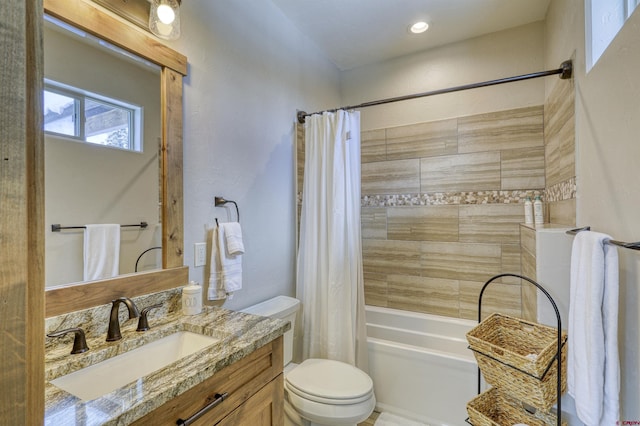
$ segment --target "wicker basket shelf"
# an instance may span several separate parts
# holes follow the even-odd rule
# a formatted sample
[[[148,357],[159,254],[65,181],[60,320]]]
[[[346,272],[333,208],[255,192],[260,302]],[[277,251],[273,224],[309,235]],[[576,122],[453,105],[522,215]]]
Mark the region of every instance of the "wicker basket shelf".
[[[557,424],[557,418],[554,414],[538,411],[531,413],[523,403],[515,399],[495,388],[491,388],[476,397],[467,404],[467,410],[469,417],[469,422],[475,426],[511,426],[515,424],[525,424],[531,426],[545,426]],[[567,425],[567,421],[562,421],[563,426]]]
[[[496,313],[490,316],[467,334],[467,339],[474,354],[479,367],[488,384],[507,393],[513,397],[547,413],[557,401],[557,331],[550,327]],[[562,371],[566,371],[567,337],[564,333],[562,353]],[[562,374],[562,393],[566,391],[566,374]]]
[[[478,364],[478,396],[466,404],[469,416],[468,423],[474,426],[510,426],[521,423],[533,426],[564,426],[568,423],[562,420],[561,396],[566,390],[567,335],[561,332],[561,318],[556,304],[548,292],[539,284],[525,276],[507,273],[494,276],[485,283],[480,292],[478,300],[478,326],[468,332],[466,336]],[[492,314],[482,321],[482,300],[485,289],[493,282],[502,277],[514,277],[530,283],[536,287],[548,298],[556,313],[558,327],[554,328],[497,313]],[[481,393],[480,373],[493,388]],[[549,411],[557,403],[557,415]]]

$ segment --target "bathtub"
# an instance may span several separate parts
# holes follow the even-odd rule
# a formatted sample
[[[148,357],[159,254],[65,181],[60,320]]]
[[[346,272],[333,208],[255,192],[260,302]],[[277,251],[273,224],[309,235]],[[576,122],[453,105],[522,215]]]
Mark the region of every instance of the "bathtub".
[[[476,395],[477,385],[477,366],[464,334],[478,323],[472,321],[371,306],[367,306],[366,311],[369,364],[369,374],[373,380],[378,411],[385,411],[432,425],[466,426],[466,403]]]

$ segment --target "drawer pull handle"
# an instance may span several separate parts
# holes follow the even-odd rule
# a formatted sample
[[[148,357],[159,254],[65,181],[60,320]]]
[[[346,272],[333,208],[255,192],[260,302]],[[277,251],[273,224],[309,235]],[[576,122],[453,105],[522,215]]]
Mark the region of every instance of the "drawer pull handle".
[[[221,403],[228,397],[228,393],[227,392],[220,394],[218,393],[214,395],[216,399],[193,415],[185,420],[179,418],[176,423],[179,426],[189,426],[201,417],[206,413]]]

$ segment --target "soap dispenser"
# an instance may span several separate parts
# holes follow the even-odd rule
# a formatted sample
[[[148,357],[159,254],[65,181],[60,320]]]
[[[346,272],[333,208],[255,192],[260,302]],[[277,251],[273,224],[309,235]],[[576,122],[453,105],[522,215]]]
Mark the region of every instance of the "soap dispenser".
[[[182,311],[184,315],[196,315],[202,312],[202,289],[198,282],[192,280],[188,285],[183,288],[182,293]]]
[[[527,197],[525,201],[524,206],[525,224],[533,224],[534,222],[533,204],[530,197]]]
[[[534,213],[534,220],[535,224],[543,224],[544,222],[544,215],[543,204],[539,195],[538,194],[535,198],[533,205]]]

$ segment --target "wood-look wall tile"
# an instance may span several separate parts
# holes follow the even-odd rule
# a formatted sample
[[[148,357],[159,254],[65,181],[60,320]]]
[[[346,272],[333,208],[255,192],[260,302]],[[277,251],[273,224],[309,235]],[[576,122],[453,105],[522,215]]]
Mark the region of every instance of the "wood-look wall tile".
[[[365,239],[362,240],[363,250],[363,268],[365,273],[401,274],[408,275],[420,275],[422,254],[420,242]]]
[[[378,273],[370,273],[364,272],[364,288],[365,304],[375,306],[387,307],[388,305],[387,301],[388,295],[387,275]]]
[[[549,217],[551,223],[567,225],[572,226],[576,226],[576,198],[565,200],[548,203]]]
[[[563,80],[557,79],[547,97],[544,107],[544,119],[545,143],[547,143],[546,136],[549,134],[553,135],[559,133],[561,128],[568,122],[574,118],[575,110],[575,98],[574,79]]]
[[[401,275],[388,275],[388,306],[392,308],[418,312],[457,317],[459,312],[459,304],[458,281],[454,280],[438,279]]]
[[[460,230],[459,241],[464,242],[495,243],[519,243],[519,224],[524,221],[524,209],[522,204],[479,204],[475,205],[460,205]]]
[[[521,225],[520,228],[520,241],[522,249],[527,251],[534,256],[536,252],[536,234],[535,229],[529,226]]]
[[[464,117],[458,119],[458,152],[464,153],[501,150],[544,146],[543,131],[543,106],[536,106]]]
[[[536,263],[536,259],[535,255],[531,253],[528,250],[524,249],[521,252],[521,261],[522,275],[523,275],[535,281],[537,280]]]
[[[444,192],[465,191],[496,190],[500,188],[500,152],[485,152],[472,154],[452,155],[420,159],[420,183],[422,192]]]
[[[482,319],[484,319],[492,313],[497,312],[507,315],[518,317],[521,315],[521,285],[504,284],[493,282],[488,286],[483,294],[482,305]],[[460,318],[478,320],[478,298],[485,281],[481,282],[459,281],[460,303]]]
[[[395,240],[428,241],[458,241],[458,206],[452,205],[435,205],[433,206],[397,207],[390,207],[387,212],[388,218],[388,239]]]
[[[502,268],[501,273],[522,274],[521,261],[521,249],[520,244],[502,244],[501,249],[501,264]],[[500,282],[511,284],[519,284],[521,280],[519,278],[511,277],[503,277]]]
[[[545,137],[546,151],[545,155],[546,175],[546,185],[551,186],[575,176],[575,107],[574,84],[572,80],[558,80],[550,92],[545,103]]]
[[[387,128],[387,156],[388,160],[397,159],[417,158],[437,156],[457,153],[457,119],[449,119],[447,120],[435,121],[404,126]]]
[[[523,282],[521,291],[522,307],[522,318],[529,321],[537,321],[537,288],[529,283]]]
[[[545,151],[544,147],[538,147],[534,148],[529,148],[501,151],[501,190],[513,190],[540,189],[545,188]]]
[[[361,217],[362,239],[387,239],[387,212],[386,208],[375,208],[363,207],[361,210]]]
[[[546,137],[547,143],[545,149],[545,171],[546,186],[548,187],[570,179],[576,175],[575,166],[575,122],[572,115],[571,119],[564,124],[557,133],[553,133],[547,132]]]
[[[361,177],[362,195],[380,194],[391,194],[416,193],[420,191],[420,163],[418,159],[400,160],[368,163],[362,164]]]
[[[457,280],[478,281],[485,281],[491,277],[500,273],[501,269],[501,244],[480,244],[445,242],[423,242],[422,247],[422,266],[422,276],[434,278],[441,278]]]
[[[361,131],[361,162],[366,163],[387,160],[386,151],[386,129],[378,129],[376,130]]]

